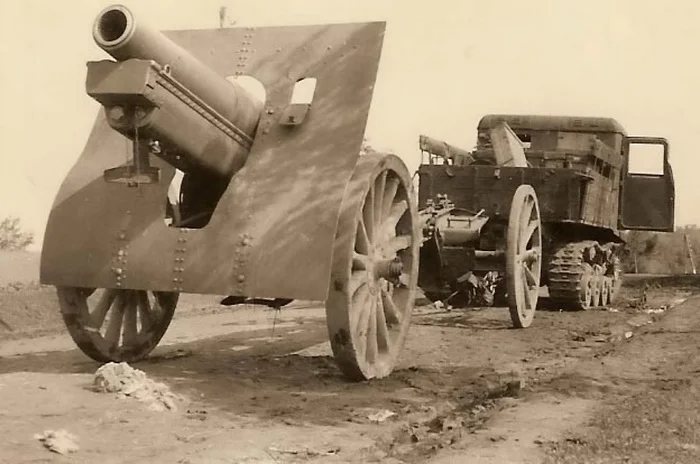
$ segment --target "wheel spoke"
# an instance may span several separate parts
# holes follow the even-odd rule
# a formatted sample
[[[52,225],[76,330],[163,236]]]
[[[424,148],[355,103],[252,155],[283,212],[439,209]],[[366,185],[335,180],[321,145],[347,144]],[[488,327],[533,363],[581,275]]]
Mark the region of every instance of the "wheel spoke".
[[[526,280],[524,278],[521,280],[521,284],[523,289],[524,298],[524,302],[525,304],[523,309],[527,310],[532,309],[534,305],[533,305],[531,289],[530,288],[527,284]]]
[[[375,183],[374,202],[373,206],[374,210],[374,221],[375,230],[381,226],[383,219],[383,202],[388,172],[384,170],[376,180]]]
[[[378,344],[380,350],[387,350],[389,346],[389,335],[383,301],[382,297],[377,298],[377,304],[376,317]]]
[[[397,193],[400,183],[399,179],[395,177],[390,177],[386,182],[385,189],[383,197],[382,214],[382,224],[385,221],[390,213],[390,210]]]
[[[525,232],[522,237],[522,239],[520,243],[521,249],[525,249],[530,241],[537,230],[539,226],[539,219],[530,220],[530,221],[526,228]]]
[[[395,324],[399,324],[401,321],[401,314],[395,304],[391,295],[388,290],[382,289],[381,295],[382,301],[382,305],[384,312],[386,321],[391,325]]]
[[[385,226],[389,229],[395,229],[399,221],[404,214],[408,209],[408,202],[405,200],[401,200],[401,201],[394,203],[391,207],[390,211],[386,220],[385,221]]]
[[[368,286],[364,286],[354,295],[351,302],[349,318],[350,320],[350,327],[353,333],[357,333],[361,330],[360,321],[362,320],[365,313],[370,295]]]
[[[536,276],[533,274],[531,269],[529,269],[527,265],[523,264],[522,267],[526,282],[529,287],[532,286],[536,286],[537,284]]]
[[[107,289],[102,294],[99,301],[96,306],[94,311],[90,315],[90,320],[88,328],[99,330],[104,323],[105,318],[117,295],[117,292],[111,289]]]
[[[520,218],[520,226],[519,230],[523,236],[527,235],[527,230],[532,218],[532,214],[534,209],[534,202],[532,198],[528,196],[525,200],[524,203]],[[522,246],[527,243],[520,245]]]
[[[123,322],[124,310],[126,303],[124,294],[120,293],[117,297],[109,318],[108,326],[104,338],[113,346],[117,346],[119,341]]]
[[[134,345],[136,343],[138,334],[137,322],[138,300],[137,300],[139,292],[130,292],[127,295],[124,311],[125,311],[124,318],[123,343],[126,346]]]
[[[400,251],[406,249],[410,247],[412,243],[412,237],[409,235],[402,235],[390,239],[386,247],[386,251],[385,258],[389,258],[393,257]]]
[[[358,228],[356,236],[355,251],[362,254],[366,254],[369,253],[370,245],[370,239],[368,231],[366,227],[364,217],[362,217],[358,223]]]
[[[363,319],[367,305],[370,296],[369,291],[369,287],[364,286],[355,293],[350,303],[350,309],[348,317],[350,324],[350,330],[355,334],[359,333],[362,329],[359,322]]]
[[[152,311],[150,302],[148,297],[148,293],[144,291],[145,292],[138,292],[136,298],[137,298],[137,302],[138,313],[140,317],[141,325],[141,331],[146,332],[150,330],[154,323]]]

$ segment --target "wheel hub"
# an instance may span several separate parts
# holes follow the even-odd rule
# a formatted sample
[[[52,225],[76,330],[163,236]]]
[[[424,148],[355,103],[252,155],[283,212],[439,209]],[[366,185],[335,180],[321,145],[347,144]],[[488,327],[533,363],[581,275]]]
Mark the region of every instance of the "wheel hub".
[[[396,279],[402,274],[403,270],[403,263],[397,258],[389,260],[380,260],[374,264],[374,272],[375,278],[383,278],[390,281]]]

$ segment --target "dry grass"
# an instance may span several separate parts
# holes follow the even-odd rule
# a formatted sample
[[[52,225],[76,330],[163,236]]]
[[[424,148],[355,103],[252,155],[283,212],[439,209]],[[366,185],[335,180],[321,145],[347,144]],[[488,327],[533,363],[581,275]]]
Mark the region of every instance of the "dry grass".
[[[624,358],[626,367],[636,374],[614,371],[610,373],[617,377],[606,391],[606,399],[588,426],[563,440],[549,444],[547,463],[581,464],[586,463],[672,463],[687,464],[700,462],[700,380],[700,359],[696,355],[700,340],[700,317],[691,302],[668,313],[649,332],[634,340],[630,346],[635,348],[617,354]],[[700,281],[697,275],[646,279],[626,283],[626,294],[632,297],[646,286],[648,299],[645,307],[657,307],[662,301],[698,293]]]
[[[697,413],[700,409],[700,393],[695,382],[685,379],[671,382],[652,382],[643,393],[621,398],[611,404],[597,415],[591,424],[591,432],[584,436],[576,437],[572,436],[551,446],[546,463],[582,464],[595,463],[665,463],[692,464],[700,462],[700,417]]]

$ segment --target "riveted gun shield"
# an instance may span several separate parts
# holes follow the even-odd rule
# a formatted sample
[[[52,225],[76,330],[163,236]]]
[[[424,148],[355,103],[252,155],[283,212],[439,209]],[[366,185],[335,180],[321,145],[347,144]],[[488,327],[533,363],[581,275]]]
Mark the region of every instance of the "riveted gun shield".
[[[417,282],[419,227],[412,185],[405,165],[396,155],[359,155],[382,51],[385,23],[379,22],[250,28],[228,28],[161,32],[141,22],[127,7],[114,4],[98,14],[93,25],[93,39],[111,58],[87,63],[86,93],[101,105],[86,144],[58,191],[47,224],[41,262],[41,281],[57,288],[62,315],[71,336],[83,352],[97,361],[138,361],[158,345],[173,316],[181,292],[283,299],[325,300],[329,338],[338,366],[349,379],[384,377],[392,371],[408,330]],[[242,84],[253,77],[262,85],[264,97]],[[310,87],[314,92],[304,100],[295,98],[297,89]]]

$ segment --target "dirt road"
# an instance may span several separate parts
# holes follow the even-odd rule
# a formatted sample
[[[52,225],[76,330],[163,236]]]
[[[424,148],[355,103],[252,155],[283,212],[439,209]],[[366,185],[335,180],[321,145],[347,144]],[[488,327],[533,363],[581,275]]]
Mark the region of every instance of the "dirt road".
[[[298,301],[278,313],[262,307],[219,308],[215,297],[187,297],[161,345],[148,360],[134,366],[180,395],[176,411],[152,411],[146,403],[90,389],[98,365],[79,353],[57,324],[48,321],[29,339],[17,326],[0,339],[0,462],[153,463],[220,463],[367,462],[406,463],[603,462],[668,462],[651,459],[671,456],[675,462],[697,462],[700,443],[693,421],[672,411],[683,411],[682,402],[662,403],[683,392],[685,400],[700,403],[694,378],[700,367],[693,359],[697,349],[700,300],[691,297],[700,283],[691,278],[652,279],[644,304],[641,299],[644,281],[631,281],[619,306],[613,311],[565,312],[541,310],[529,330],[513,330],[506,309],[498,308],[444,311],[430,306],[418,307],[399,369],[389,379],[355,384],[344,382],[330,356],[322,307]],[[33,435],[62,428],[74,435],[80,450],[66,456],[48,452]],[[29,289],[18,296],[31,311],[29,300],[50,304],[51,295]],[[657,435],[665,444],[657,454],[634,454]],[[676,434],[663,430],[666,419],[678,422]],[[634,406],[654,402],[645,415]]]

